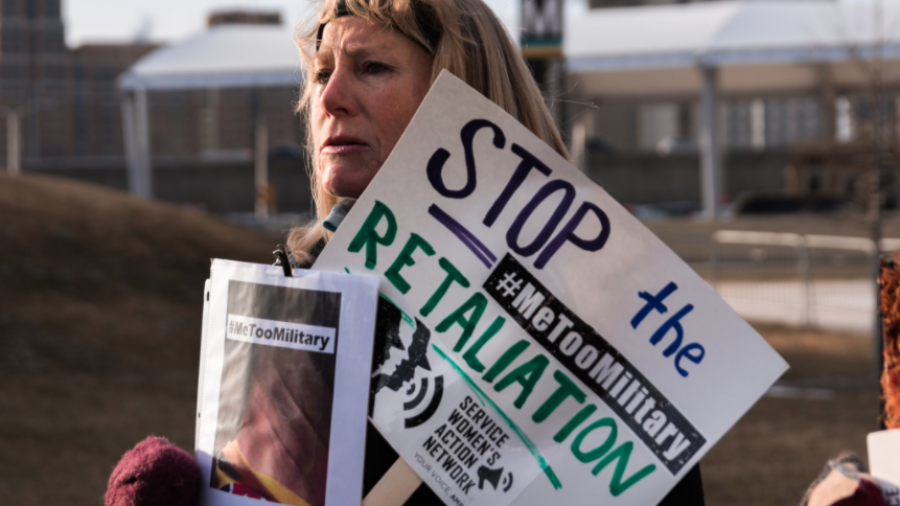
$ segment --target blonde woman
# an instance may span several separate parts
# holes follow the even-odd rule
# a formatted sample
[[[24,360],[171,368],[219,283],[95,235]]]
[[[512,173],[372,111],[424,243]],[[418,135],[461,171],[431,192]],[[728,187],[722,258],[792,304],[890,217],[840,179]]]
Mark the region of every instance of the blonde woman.
[[[322,6],[317,24],[297,36],[305,64],[305,85],[298,109],[306,118],[308,126],[308,152],[311,157],[311,176],[318,221],[312,226],[293,230],[288,243],[299,261],[308,263],[315,246],[331,236],[321,223],[341,199],[358,197],[393,149],[434,80],[446,69],[492,100],[565,157],[567,151],[537,86],[519,52],[499,20],[482,0],[329,0]]]
[[[494,13],[480,0],[326,0],[313,25],[298,35],[306,77],[298,109],[307,120],[307,141],[317,219],[312,225],[291,231],[288,243],[299,265],[310,266],[331,235],[325,219],[340,201],[350,202],[360,196],[390,154],[435,79],[445,68],[508,112],[563,156],[568,154],[538,88],[518,50]],[[280,502],[288,502],[265,484],[274,482],[274,488],[286,487],[302,498],[309,487],[291,459],[276,456],[291,454],[270,445],[290,447],[292,442],[267,441],[267,459],[246,458],[245,469],[233,469],[239,484],[251,488],[258,497],[271,497]],[[364,493],[368,493],[398,456],[370,424],[367,436]],[[704,503],[698,469],[693,470],[662,504],[694,505]],[[440,505],[442,501],[426,486],[420,486],[406,504]],[[269,422],[275,432],[289,435],[289,430],[279,430],[283,417],[271,416]],[[306,495],[305,504],[320,502],[320,494]],[[274,476],[290,476],[280,482]]]
[[[288,243],[299,263],[309,265],[330,235],[323,222],[340,199],[355,199],[362,193],[392,151],[432,83],[445,68],[504,109],[563,156],[569,156],[534,79],[502,23],[482,0],[327,0],[321,8],[317,25],[299,35],[299,43],[306,65],[306,84],[298,108],[307,120],[312,185],[318,220],[314,225],[293,230]],[[366,455],[365,491],[369,491],[398,456],[370,425]],[[704,503],[699,469],[694,469],[663,503],[687,505]],[[440,504],[440,500],[426,487],[420,487],[406,504]]]

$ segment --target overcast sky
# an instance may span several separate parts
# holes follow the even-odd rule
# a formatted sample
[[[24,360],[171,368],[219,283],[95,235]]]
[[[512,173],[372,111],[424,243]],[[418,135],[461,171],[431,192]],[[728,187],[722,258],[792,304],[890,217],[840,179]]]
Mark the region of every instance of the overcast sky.
[[[210,11],[234,8],[244,8],[279,11],[284,21],[291,26],[298,24],[306,13],[310,12],[310,0],[62,0],[67,42],[73,47],[85,42],[120,42],[144,38],[153,41],[167,42],[180,39],[204,29],[206,16]],[[518,15],[517,10],[518,0],[486,0],[510,29],[516,26]]]

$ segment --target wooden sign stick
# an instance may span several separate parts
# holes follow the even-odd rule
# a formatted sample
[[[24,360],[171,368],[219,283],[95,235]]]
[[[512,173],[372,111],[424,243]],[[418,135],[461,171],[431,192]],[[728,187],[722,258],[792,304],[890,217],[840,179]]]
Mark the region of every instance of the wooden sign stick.
[[[416,490],[422,482],[421,478],[416,474],[402,458],[398,458],[381,479],[376,484],[362,502],[362,506],[402,506]]]

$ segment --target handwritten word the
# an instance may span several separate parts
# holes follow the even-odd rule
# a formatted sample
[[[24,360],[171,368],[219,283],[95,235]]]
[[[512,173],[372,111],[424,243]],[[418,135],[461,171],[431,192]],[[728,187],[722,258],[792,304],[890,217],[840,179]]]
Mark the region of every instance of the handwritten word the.
[[[682,367],[681,362],[684,358],[698,365],[705,356],[705,350],[703,346],[697,343],[690,343],[682,347],[685,331],[680,321],[694,309],[693,304],[687,304],[666,320],[653,334],[650,338],[650,343],[655,346],[672,330],[675,334],[675,338],[662,352],[663,356],[668,358],[677,352],[674,359],[674,365],[678,373],[684,377],[689,377],[689,372]],[[653,310],[661,314],[667,313],[668,307],[662,302],[679,288],[674,282],[670,282],[655,295],[642,291],[637,295],[647,303],[637,312],[630,322],[633,329],[637,328]]]

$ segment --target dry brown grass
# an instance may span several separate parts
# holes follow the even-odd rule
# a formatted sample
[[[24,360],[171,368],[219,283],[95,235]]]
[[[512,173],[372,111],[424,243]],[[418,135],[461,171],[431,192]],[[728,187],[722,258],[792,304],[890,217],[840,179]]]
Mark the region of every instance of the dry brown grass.
[[[781,380],[784,385],[833,391],[833,399],[780,398],[764,397],[744,417],[704,458],[701,465],[707,504],[714,506],[798,505],[806,488],[821,471],[827,460],[844,451],[852,451],[866,461],[865,435],[878,429],[878,403],[877,384],[873,375],[874,354],[871,337],[816,331],[793,330],[775,327],[758,327],[759,331],[792,367]]]
[[[203,281],[209,274],[209,258],[222,257],[269,263],[276,239],[255,231],[232,226],[200,213],[159,203],[139,201],[121,193],[71,182],[28,176],[13,179],[0,174],[0,424],[0,503],[12,505],[100,505],[108,476],[121,454],[149,434],[164,435],[183,447],[192,449]]]

